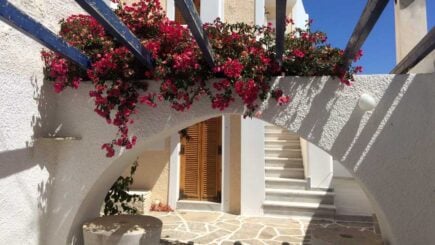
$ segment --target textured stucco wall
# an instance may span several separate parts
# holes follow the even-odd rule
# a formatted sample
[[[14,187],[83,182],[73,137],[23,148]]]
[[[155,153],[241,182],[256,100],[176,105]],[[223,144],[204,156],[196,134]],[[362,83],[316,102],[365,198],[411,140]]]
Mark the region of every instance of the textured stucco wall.
[[[334,177],[349,178],[353,178],[351,174],[339,161],[335,160],[333,160],[333,173]]]
[[[0,229],[3,231],[0,236],[0,244],[45,244],[45,226],[48,221],[48,214],[50,194],[53,188],[56,165],[56,154],[58,146],[68,144],[67,142],[55,142],[39,138],[45,136],[54,131],[52,121],[56,104],[52,93],[47,91],[52,89],[44,85],[40,55],[42,46],[0,21],[0,149]],[[70,1],[38,0],[31,1],[23,0],[11,0],[12,3],[20,6],[22,10],[28,13],[33,17],[41,20],[43,24],[56,32],[58,26],[58,21],[72,12],[80,12],[79,8]]]
[[[280,107],[273,101],[265,104],[262,119],[295,132],[328,152],[342,163],[355,177],[371,201],[382,226],[382,232],[392,244],[429,244],[432,238],[432,228],[435,223],[435,212],[433,190],[435,181],[432,177],[435,173],[435,152],[426,150],[435,147],[435,132],[426,129],[435,127],[435,115],[428,113],[425,108],[435,107],[435,86],[433,82],[435,74],[430,75],[372,76],[358,76],[353,87],[344,87],[336,81],[325,78],[286,78],[275,80],[285,92],[293,96],[293,102],[287,106]],[[58,117],[64,125],[63,129],[70,134],[82,133],[83,139],[60,148],[59,152],[55,188],[51,203],[50,231],[56,231],[50,234],[50,244],[70,243],[75,240],[80,241],[80,227],[82,223],[98,213],[94,202],[101,200],[111,183],[126,168],[126,163],[139,156],[148,143],[163,137],[167,137],[180,129],[192,124],[220,114],[216,111],[210,110],[208,102],[200,101],[187,113],[174,112],[162,104],[156,111],[145,107],[140,109],[140,121],[144,123],[131,129],[141,140],[136,148],[120,154],[112,159],[106,159],[99,149],[100,143],[109,139],[113,130],[94,114],[91,101],[87,100],[86,85],[77,91],[68,91],[58,97]],[[373,112],[362,112],[357,105],[359,95],[364,92],[371,93],[379,103]],[[239,114],[243,112],[243,107],[238,103],[224,112]],[[78,175],[72,174],[82,169],[89,170]],[[83,122],[82,117],[86,117],[87,121]]]
[[[333,178],[331,187],[334,188],[335,197],[334,200],[334,204],[336,208],[336,214],[343,215],[372,216],[374,213],[373,209],[366,195],[357,182],[352,178]]]
[[[243,22],[252,24],[254,23],[255,9],[255,0],[247,0],[243,1],[237,0],[225,0],[224,5],[224,19],[225,21],[230,23]]]

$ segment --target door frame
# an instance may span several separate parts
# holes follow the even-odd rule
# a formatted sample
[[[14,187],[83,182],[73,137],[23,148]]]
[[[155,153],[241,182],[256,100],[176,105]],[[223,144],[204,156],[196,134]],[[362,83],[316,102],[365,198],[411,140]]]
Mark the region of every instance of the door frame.
[[[222,115],[222,145],[221,166],[222,170],[221,175],[221,202],[217,204],[221,206],[220,211],[229,211],[230,185],[230,125],[230,116]],[[180,180],[181,173],[180,168],[180,156],[179,154],[181,146],[180,140],[180,136],[177,132],[171,136],[170,141],[170,151],[169,174],[168,203],[172,208],[176,208],[177,202],[179,200]]]

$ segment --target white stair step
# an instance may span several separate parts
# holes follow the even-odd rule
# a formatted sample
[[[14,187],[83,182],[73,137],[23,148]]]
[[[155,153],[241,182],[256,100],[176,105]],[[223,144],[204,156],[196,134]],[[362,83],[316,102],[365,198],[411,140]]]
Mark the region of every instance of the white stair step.
[[[266,184],[266,188],[281,189],[291,189],[295,190],[296,189],[300,190],[304,190],[308,188],[308,182],[306,179],[302,179],[282,178],[270,177],[266,177],[265,180]]]
[[[265,144],[265,148],[279,150],[294,150],[301,151],[300,145],[299,144],[281,145],[276,145],[273,143],[269,143],[271,144]]]
[[[298,141],[287,140],[269,139],[265,139],[264,144],[265,142],[265,148],[273,148],[290,149],[300,149],[300,142]]]
[[[265,176],[268,177],[272,177],[291,178],[304,179],[304,170],[303,168],[299,168],[279,167],[274,167],[266,166],[265,169]]]
[[[336,210],[335,205],[319,204],[315,203],[295,202],[271,201],[264,201],[263,204],[264,214],[268,215],[291,216],[319,217],[330,218],[334,218]]]
[[[273,201],[296,202],[312,203],[323,204],[330,204],[330,205],[334,204],[334,200],[335,194],[332,192],[323,191],[305,190],[280,189],[275,189],[268,188],[266,191],[266,200]]]
[[[265,155],[268,157],[275,157],[294,158],[302,158],[302,154],[300,149],[291,149],[269,148],[265,148]]]
[[[292,158],[270,157],[266,157],[265,160],[265,166],[270,167],[292,168],[303,168],[303,163],[302,159],[298,158]]]
[[[297,134],[288,130],[287,129],[272,125],[265,125],[265,132],[277,132],[284,133],[288,134],[297,135]]]
[[[265,138],[268,139],[274,139],[291,140],[295,140],[300,141],[299,136],[290,134],[275,132],[265,132]]]
[[[303,161],[302,158],[298,157],[280,157],[266,156],[265,159],[267,161],[283,161],[287,162],[290,161],[297,162],[301,162]]]

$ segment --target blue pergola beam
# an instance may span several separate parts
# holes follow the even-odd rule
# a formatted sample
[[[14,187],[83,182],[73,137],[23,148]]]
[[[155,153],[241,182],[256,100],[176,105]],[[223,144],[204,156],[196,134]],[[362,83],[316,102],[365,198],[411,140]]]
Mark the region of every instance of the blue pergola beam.
[[[175,0],[176,5],[184,19],[188,25],[198,45],[201,50],[206,61],[210,68],[214,67],[214,53],[209,42],[206,34],[203,29],[201,21],[195,6],[192,0]]]
[[[359,51],[383,12],[389,1],[390,0],[368,0],[368,1],[352,34],[347,44],[346,48],[344,52],[344,68],[348,68],[351,64],[354,58]]]
[[[282,66],[282,58],[284,50],[284,42],[286,26],[286,12],[287,0],[276,0],[276,59],[280,66],[281,64]]]
[[[6,0],[0,0],[0,19],[11,26],[20,31],[51,50],[56,52],[60,54],[64,57],[72,61],[78,65],[85,70],[89,68],[91,63],[90,59],[85,55],[78,49],[72,46],[35,20],[17,8]]]
[[[107,31],[130,50],[140,62],[144,65],[149,69],[153,69],[153,63],[151,53],[145,49],[141,42],[116,15],[110,7],[101,0],[75,0],[79,5],[99,22],[105,29]]]

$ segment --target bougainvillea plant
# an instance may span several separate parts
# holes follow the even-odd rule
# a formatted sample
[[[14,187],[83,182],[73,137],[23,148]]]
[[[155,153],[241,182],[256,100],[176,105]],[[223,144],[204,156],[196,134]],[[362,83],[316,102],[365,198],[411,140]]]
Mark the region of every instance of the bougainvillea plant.
[[[136,60],[131,52],[112,37],[93,17],[85,15],[74,15],[61,22],[60,36],[72,45],[78,48],[91,58],[92,66],[86,72],[54,52],[42,51],[42,57],[45,63],[45,71],[48,79],[54,81],[54,90],[58,93],[68,87],[77,88],[81,81],[91,80],[95,88],[88,93],[94,100],[96,113],[118,128],[118,133],[114,140],[102,145],[109,158],[115,154],[115,146],[130,148],[136,143],[136,137],[128,134],[128,126],[133,123],[133,118],[138,104],[145,104],[155,108],[160,100],[169,101],[172,108],[178,111],[184,111],[190,108],[193,103],[201,97],[209,98],[212,108],[224,110],[239,96],[246,107],[246,116],[252,116],[259,104],[269,96],[275,99],[279,105],[288,103],[291,99],[278,88],[271,89],[270,83],[271,77],[283,74],[290,76],[337,76],[345,85],[350,85],[354,74],[361,71],[360,67],[343,68],[343,51],[326,43],[326,35],[321,32],[312,32],[308,22],[306,30],[297,28],[285,35],[285,49],[281,67],[275,59],[275,31],[270,24],[266,26],[256,26],[243,23],[231,24],[225,23],[218,19],[203,26],[214,52],[215,67],[209,68],[188,28],[168,19],[158,0],[140,0],[130,6],[121,4],[114,12],[141,41],[145,48],[151,52],[155,65],[154,70],[148,70]],[[147,92],[147,83],[150,79],[161,83],[159,92]],[[359,59],[360,53],[355,59]]]

